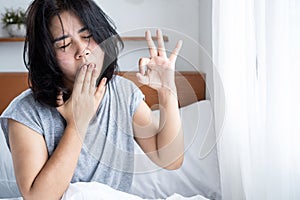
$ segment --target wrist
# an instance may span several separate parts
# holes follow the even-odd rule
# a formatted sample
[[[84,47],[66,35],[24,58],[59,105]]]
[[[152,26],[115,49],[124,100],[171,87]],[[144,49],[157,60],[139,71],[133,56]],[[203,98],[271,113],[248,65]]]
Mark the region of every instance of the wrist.
[[[159,104],[164,106],[171,102],[176,102],[176,104],[178,100],[177,97],[177,93],[176,86],[175,86],[171,88],[169,87],[163,87],[158,90],[157,89],[158,95]]]
[[[66,129],[70,130],[71,131],[75,134],[77,134],[82,140],[85,137],[87,130],[88,125],[79,125],[79,123],[74,122],[72,123],[67,123]]]

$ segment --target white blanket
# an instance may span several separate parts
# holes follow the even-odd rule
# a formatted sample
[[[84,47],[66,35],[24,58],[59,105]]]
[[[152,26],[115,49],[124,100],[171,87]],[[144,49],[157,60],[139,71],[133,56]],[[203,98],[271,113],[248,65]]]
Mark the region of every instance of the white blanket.
[[[102,184],[97,182],[93,182],[87,183],[80,182],[78,183],[71,184],[66,192],[63,197],[62,200],[88,200],[92,199],[103,200],[115,200],[113,199],[120,200],[118,199],[127,200],[142,200],[142,198],[138,197],[138,196],[119,191],[112,188],[104,184]],[[175,194],[167,198],[167,200],[179,200],[183,199],[194,200],[209,200],[199,195],[191,197],[184,197],[178,194]]]
[[[71,184],[63,196],[61,200],[121,200],[119,199],[126,200],[142,200],[142,198],[138,197],[138,196],[119,191],[112,188],[104,184],[103,184],[96,182],[92,182],[86,183],[82,182],[78,182],[78,183]],[[178,194],[173,194],[173,195],[167,198],[166,200],[208,200],[208,199],[202,196],[198,195],[191,197],[184,197]],[[24,200],[21,198],[14,198],[12,199],[0,199],[1,200]]]

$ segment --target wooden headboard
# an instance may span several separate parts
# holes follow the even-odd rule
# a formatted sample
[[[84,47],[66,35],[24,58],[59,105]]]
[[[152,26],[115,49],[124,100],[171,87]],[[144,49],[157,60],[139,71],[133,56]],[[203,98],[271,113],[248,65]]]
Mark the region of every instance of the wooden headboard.
[[[175,77],[177,89],[179,106],[182,107],[191,103],[205,99],[205,88],[206,90],[205,82],[205,74],[197,72],[177,72]],[[0,72],[0,115],[11,101],[15,97],[28,88],[28,83],[27,78],[28,76],[26,72]],[[147,86],[139,84],[136,78],[136,72],[118,72],[118,74],[127,78],[131,80],[141,89],[145,96],[145,101],[152,109],[156,109],[158,103],[157,92]]]
[[[1,73],[0,74],[0,114],[2,113],[5,108],[6,108],[13,98],[20,94],[20,93],[28,88],[28,82],[27,77],[28,77],[27,73],[23,72],[3,72]]]

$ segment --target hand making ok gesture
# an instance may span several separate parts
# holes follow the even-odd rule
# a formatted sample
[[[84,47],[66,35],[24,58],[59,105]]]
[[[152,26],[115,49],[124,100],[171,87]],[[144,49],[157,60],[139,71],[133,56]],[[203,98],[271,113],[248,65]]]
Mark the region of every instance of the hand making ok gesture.
[[[180,51],[182,44],[181,40],[177,42],[176,46],[168,58],[167,55],[164,44],[163,37],[161,30],[157,30],[157,35],[158,47],[157,49],[152,39],[150,31],[146,31],[146,39],[149,49],[150,54],[150,58],[141,58],[139,61],[139,73],[137,73],[137,77],[140,82],[151,87],[159,92],[161,90],[168,89],[176,93],[175,87],[176,89],[174,77],[175,64],[179,50]],[[145,68],[146,65],[146,70]]]

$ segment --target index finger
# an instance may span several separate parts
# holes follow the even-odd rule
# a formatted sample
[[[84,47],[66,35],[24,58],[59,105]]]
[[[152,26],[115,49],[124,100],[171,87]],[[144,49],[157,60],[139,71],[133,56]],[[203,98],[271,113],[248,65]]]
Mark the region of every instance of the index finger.
[[[87,68],[86,64],[85,66],[84,64],[80,69],[75,78],[75,80],[73,88],[73,93],[75,92],[77,93],[81,93],[82,88],[86,72]]]
[[[146,40],[149,48],[150,54],[151,59],[152,57],[157,56],[157,50],[155,45],[152,39],[151,34],[149,30],[147,30],[145,34]]]

